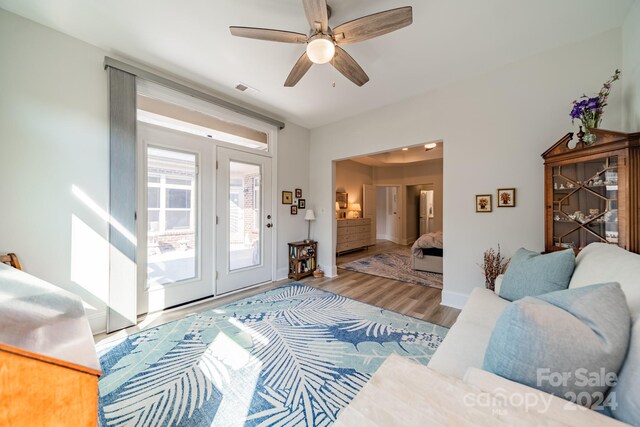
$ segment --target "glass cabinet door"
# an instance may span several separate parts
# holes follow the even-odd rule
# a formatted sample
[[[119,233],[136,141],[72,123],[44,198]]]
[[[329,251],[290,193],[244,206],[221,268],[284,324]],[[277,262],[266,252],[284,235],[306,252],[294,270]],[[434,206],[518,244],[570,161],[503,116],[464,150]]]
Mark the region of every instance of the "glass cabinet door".
[[[574,164],[553,167],[553,244],[558,247],[583,249],[586,245],[595,242],[618,243],[618,156],[613,156]]]

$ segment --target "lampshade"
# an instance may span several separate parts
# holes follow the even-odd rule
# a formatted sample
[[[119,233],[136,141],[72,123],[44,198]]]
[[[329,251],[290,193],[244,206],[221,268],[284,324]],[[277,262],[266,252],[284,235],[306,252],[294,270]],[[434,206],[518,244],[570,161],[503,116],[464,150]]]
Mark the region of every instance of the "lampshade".
[[[340,205],[338,201],[337,203],[336,201],[335,206],[336,211],[340,210]]]
[[[316,218],[313,210],[311,209],[307,209],[305,215],[304,219],[308,221],[312,221],[316,220]]]
[[[351,203],[349,209],[353,211],[361,211],[361,207],[359,203],[353,203],[352,205]]]
[[[314,63],[319,64],[324,64],[330,61],[333,57],[335,53],[335,46],[332,40],[327,36],[320,34],[308,42],[306,50],[308,58]]]

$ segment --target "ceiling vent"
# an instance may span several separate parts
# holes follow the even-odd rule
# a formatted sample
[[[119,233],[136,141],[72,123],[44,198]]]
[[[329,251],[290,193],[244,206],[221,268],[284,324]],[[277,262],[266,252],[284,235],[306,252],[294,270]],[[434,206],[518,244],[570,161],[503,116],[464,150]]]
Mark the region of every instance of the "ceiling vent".
[[[256,89],[244,83],[240,82],[235,86],[235,89],[241,92],[256,94],[260,92]]]

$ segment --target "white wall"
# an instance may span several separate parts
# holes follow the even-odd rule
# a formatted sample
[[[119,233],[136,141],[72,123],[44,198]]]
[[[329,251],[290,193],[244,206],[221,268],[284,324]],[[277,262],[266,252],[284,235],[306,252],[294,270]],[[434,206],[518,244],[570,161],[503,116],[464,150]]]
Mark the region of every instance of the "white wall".
[[[16,252],[27,272],[80,295],[84,300],[94,331],[104,330],[108,280],[108,226],[103,214],[108,211],[108,144],[109,132],[108,115],[107,76],[102,64],[106,53],[100,49],[0,9],[0,141],[0,181],[2,185],[2,197],[0,203],[0,252]],[[309,194],[309,131],[289,123],[279,136],[278,185],[279,190],[302,188],[308,207],[314,206]],[[289,206],[282,206],[279,193],[274,195],[279,217],[276,229],[278,246],[277,271],[286,276],[287,261],[286,242],[305,238],[307,230],[303,211],[296,216],[289,215]],[[72,186],[80,190],[73,193]]]
[[[296,188],[301,188],[307,209],[315,209],[313,200],[310,196],[309,175],[309,148],[310,132],[306,129],[287,122],[285,129],[279,133],[278,140],[278,192],[275,196],[275,202],[278,207],[278,221],[276,228],[278,242],[277,265],[277,279],[286,278],[288,273],[288,242],[300,241],[307,238],[308,224],[304,219],[306,210],[299,210],[297,215],[291,215],[290,210],[291,205],[283,205],[281,199],[282,191],[290,191],[294,192]],[[311,238],[318,238],[316,223],[311,223]]]
[[[625,111],[623,124],[624,130],[631,132],[636,132],[640,131],[640,0],[636,0],[625,20],[622,31],[623,39],[623,59],[621,83],[624,89],[624,107]]]
[[[362,208],[364,207],[363,200],[363,184],[373,184],[372,176],[374,168],[351,160],[344,160],[346,161],[337,162],[335,167],[336,181],[336,192],[344,192],[348,193],[348,203],[359,203]]]
[[[477,265],[484,250],[500,243],[505,252],[512,253],[521,245],[535,250],[543,250],[543,168],[540,154],[572,128],[568,114],[571,101],[585,92],[597,92],[601,85],[622,62],[621,31],[616,29],[585,41],[547,52],[501,68],[491,73],[445,87],[353,118],[312,130],[310,155],[311,191],[314,201],[319,208],[317,226],[327,241],[319,249],[319,264],[334,266],[328,274],[336,275],[333,249],[336,231],[332,204],[333,198],[332,161],[437,140],[444,140],[444,232],[445,246],[443,303],[459,307],[474,287],[482,286],[483,280]],[[518,207],[496,209],[490,214],[475,214],[474,194],[493,193],[500,187],[516,187],[518,192]],[[604,128],[619,129],[621,125],[621,85],[613,87],[603,124]],[[594,52],[598,52],[597,60],[592,60]]]
[[[86,303],[88,314],[96,324],[103,322],[108,282],[108,226],[99,213],[76,197],[72,191],[74,185],[91,200],[99,210],[106,211],[108,204],[108,124],[107,75],[102,66],[104,51],[4,11],[0,9],[0,94],[0,180],[3,194],[0,211],[0,252],[17,252],[25,271],[80,295]]]

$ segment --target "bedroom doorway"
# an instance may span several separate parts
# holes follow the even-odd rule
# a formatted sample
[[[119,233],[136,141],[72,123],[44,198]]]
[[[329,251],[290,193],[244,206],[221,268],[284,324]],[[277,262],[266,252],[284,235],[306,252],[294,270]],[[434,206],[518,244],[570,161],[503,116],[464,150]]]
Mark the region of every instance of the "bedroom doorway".
[[[386,152],[360,156],[336,162],[335,180],[337,193],[348,198],[347,207],[336,210],[337,226],[337,249],[344,248],[342,242],[347,238],[357,238],[361,233],[370,232],[372,244],[360,246],[350,251],[337,251],[336,263],[339,274],[349,271],[398,280],[438,289],[442,288],[442,269],[427,263],[415,262],[412,246],[422,235],[442,231],[443,194],[443,150],[442,141]],[[351,228],[344,222],[355,222]],[[344,233],[352,228],[355,234]],[[365,222],[355,224],[361,217]],[[422,242],[430,240],[426,237]],[[438,253],[443,254],[440,247]]]

